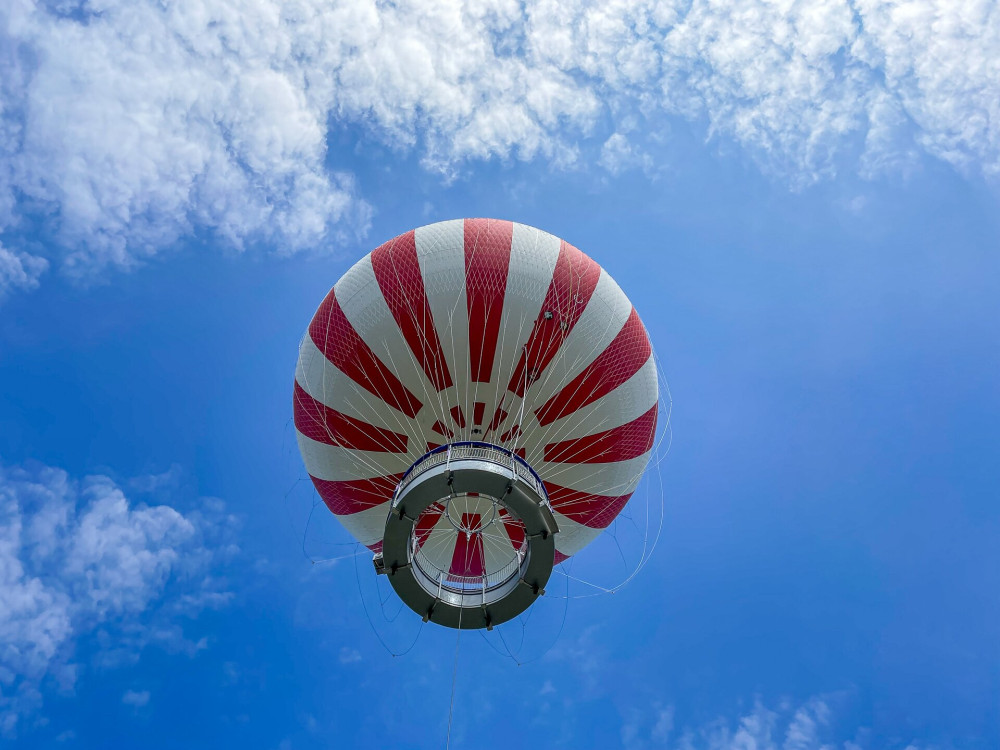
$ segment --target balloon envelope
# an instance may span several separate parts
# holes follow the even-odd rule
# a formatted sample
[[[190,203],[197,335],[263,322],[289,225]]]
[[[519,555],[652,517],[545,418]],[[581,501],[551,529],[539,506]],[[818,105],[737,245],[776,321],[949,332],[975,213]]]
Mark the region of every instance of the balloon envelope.
[[[301,344],[294,389],[294,419],[304,463],[322,500],[358,542],[380,551],[392,496],[405,471],[436,447],[470,440],[500,446],[523,458],[542,481],[557,522],[555,563],[579,552],[616,518],[635,488],[652,453],[658,410],[658,378],[647,332],[626,295],[598,264],[567,242],[538,229],[506,220],[466,219],[432,224],[393,238],[360,260],[339,280],[320,305]],[[516,561],[525,547],[523,524],[490,498],[467,492],[430,506],[414,521],[414,548],[452,580],[491,575]]]

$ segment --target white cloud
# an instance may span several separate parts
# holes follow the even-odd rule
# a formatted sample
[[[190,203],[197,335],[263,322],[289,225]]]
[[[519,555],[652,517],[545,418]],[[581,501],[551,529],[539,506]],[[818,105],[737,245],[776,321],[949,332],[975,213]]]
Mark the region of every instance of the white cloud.
[[[584,628],[576,638],[560,638],[546,654],[545,659],[556,662],[567,662],[574,670],[577,690],[584,694],[592,694],[600,692],[604,687],[600,678],[600,670],[607,658],[607,649],[600,636],[601,625],[593,624]]]
[[[203,512],[181,513],[167,505],[131,505],[120,489],[105,477],[91,477],[77,484],[61,470],[45,467],[29,469],[0,467],[0,735],[14,732],[20,718],[38,709],[44,690],[51,686],[72,691],[76,678],[76,646],[91,637],[100,651],[94,663],[110,665],[135,657],[146,643],[159,643],[173,650],[190,650],[179,627],[172,622],[179,613],[194,614],[206,606],[222,604],[218,581],[205,575],[209,565],[218,555],[209,537],[231,526],[225,515],[209,524]],[[135,706],[143,694],[126,693],[122,700]]]
[[[866,738],[871,734],[867,728],[857,728],[849,740],[843,737],[844,727],[837,727],[829,703],[823,697],[812,697],[797,708],[785,701],[773,711],[757,700],[750,710],[743,712],[735,718],[721,717],[697,727],[685,727],[677,740],[669,745],[676,750],[858,750],[869,746]],[[667,736],[663,733],[658,736],[655,724],[647,739],[645,729],[652,719],[637,712],[623,724],[623,737],[627,727],[630,733],[631,747],[667,747]],[[898,741],[886,747],[898,750],[920,750],[916,745]],[[669,715],[669,725],[673,728],[673,711],[657,708],[653,715]]]
[[[787,728],[784,741],[782,746],[783,750],[812,750],[821,746],[820,731],[830,723],[831,712],[825,701],[815,699],[796,710]]]
[[[41,257],[22,252],[15,252],[4,247],[0,243],[0,301],[11,290],[28,290],[36,288],[39,282],[39,278],[48,268],[48,261]]]
[[[674,725],[674,709],[671,705],[665,707],[656,702],[649,711],[642,710],[636,706],[629,707],[625,711],[625,720],[622,725],[620,733],[623,748],[627,750],[638,750],[642,748],[667,747]]]
[[[782,171],[800,183],[834,171],[838,152],[848,145],[846,138],[864,128],[865,96],[873,85],[869,69],[852,58],[848,50],[859,32],[850,4],[844,0],[808,0],[798,3],[757,0],[696,0],[684,18],[666,34],[664,46],[665,106],[692,117],[708,116],[709,131],[733,138],[769,168]]]
[[[340,649],[339,660],[341,664],[346,664],[357,663],[363,660],[360,652],[356,649],[344,646]]]
[[[916,142],[929,152],[961,168],[995,177],[1000,171],[1000,17],[994,3],[984,0],[957,3],[946,0],[913,0],[889,3],[860,0],[857,4],[865,26],[866,55],[885,77],[885,89],[893,93],[901,108],[917,127]]]
[[[175,463],[163,472],[154,474],[150,473],[141,475],[130,479],[127,484],[130,489],[138,493],[153,494],[160,492],[175,490],[179,487],[184,475],[182,467]]]
[[[365,231],[370,211],[350,176],[337,168],[343,154],[327,154],[328,124],[347,125],[400,151],[416,150],[427,168],[452,176],[470,159],[542,158],[560,167],[598,161],[611,170],[647,165],[675,116],[691,119],[712,138],[738,143],[767,171],[800,186],[849,170],[868,176],[911,168],[927,153],[969,174],[995,177],[1000,170],[1000,15],[989,0],[956,3],[945,0],[614,0],[594,6],[578,0],[403,1],[209,0],[165,4],[146,0],[9,0],[0,6],[0,226],[9,247],[0,258],[0,287],[32,287],[44,267],[13,242],[28,218],[39,224],[62,271],[87,278],[108,265],[129,268],[193,233],[234,249],[265,240],[284,252],[334,245],[340,237]]]
[[[664,707],[655,707],[655,720],[649,736],[654,743],[662,744],[666,744],[674,727],[674,710],[672,706]]]
[[[0,8],[0,46],[7,50],[0,74],[8,82],[4,91],[3,161],[8,163],[4,194],[20,191],[23,210],[50,213],[48,228],[62,248],[64,269],[85,276],[107,265],[129,267],[198,229],[240,249],[248,241],[265,238],[288,252],[325,241],[331,229],[362,230],[367,222],[368,207],[357,198],[351,177],[325,168],[327,103],[312,99],[291,45],[296,26],[276,3],[241,4],[224,2],[172,4],[107,0],[56,4],[11,0]]]
[[[652,157],[647,153],[637,150],[625,134],[616,131],[603,144],[598,162],[602,167],[613,174],[617,174],[629,168],[640,167],[648,169],[653,166]]]
[[[140,708],[145,706],[149,703],[150,697],[150,691],[139,691],[127,690],[123,695],[121,700],[123,704],[131,706],[135,708]]]

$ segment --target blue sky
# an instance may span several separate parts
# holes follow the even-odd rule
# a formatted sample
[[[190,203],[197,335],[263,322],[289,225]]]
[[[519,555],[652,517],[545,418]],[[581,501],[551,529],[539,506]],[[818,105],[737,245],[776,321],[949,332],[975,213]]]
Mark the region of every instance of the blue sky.
[[[14,3],[0,10],[0,738],[8,747],[443,747],[457,636],[401,611],[346,535],[315,501],[296,450],[289,406],[298,341],[324,293],[356,259],[384,240],[422,223],[464,216],[495,216],[538,226],[579,246],[615,276],[642,314],[673,394],[673,445],[641,500],[664,504],[664,530],[652,560],[616,595],[572,599],[591,590],[562,577],[522,626],[504,626],[505,642],[465,632],[459,645],[452,747],[544,746],[756,750],[990,749],[1000,745],[1000,467],[1000,343],[999,98],[1000,16],[994,3],[872,2],[609,4],[598,11],[575,3],[282,4]],[[613,540],[604,538],[573,562],[573,575],[609,582],[626,572]],[[626,557],[636,558],[638,537],[622,530]]]

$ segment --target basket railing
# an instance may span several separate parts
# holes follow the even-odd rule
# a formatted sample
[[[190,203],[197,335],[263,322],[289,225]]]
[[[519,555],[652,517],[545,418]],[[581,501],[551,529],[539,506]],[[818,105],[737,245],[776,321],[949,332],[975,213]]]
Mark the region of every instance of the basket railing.
[[[542,481],[526,462],[513,452],[485,442],[459,442],[441,446],[429,452],[411,466],[401,480],[396,489],[396,497],[418,477],[433,468],[449,462],[465,459],[485,460],[511,470],[512,476],[525,483],[541,497],[546,498],[547,494]]]
[[[423,551],[414,536],[411,540],[411,561],[415,564],[430,578],[439,582],[443,587],[455,590],[467,591],[472,590],[483,590],[487,591],[494,587],[505,583],[518,573],[528,551],[528,545],[523,545],[519,548],[512,548],[513,556],[505,565],[494,571],[488,571],[481,575],[473,576],[460,575],[451,573],[432,561]]]

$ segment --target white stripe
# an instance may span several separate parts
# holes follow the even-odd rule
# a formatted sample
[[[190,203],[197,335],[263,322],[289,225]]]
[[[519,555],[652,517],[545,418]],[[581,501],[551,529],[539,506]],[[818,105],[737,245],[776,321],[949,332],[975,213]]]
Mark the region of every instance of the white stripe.
[[[514,370],[529,339],[552,281],[562,241],[555,236],[521,224],[513,223],[511,255],[498,340],[490,383],[478,384],[476,400],[487,403],[484,421],[488,424],[497,407],[503,403],[508,416],[491,439],[498,441],[500,436],[517,422],[521,400],[506,390]]]
[[[415,229],[415,244],[417,257],[434,325],[449,371],[456,386],[441,395],[447,405],[464,405],[468,402],[469,370],[468,320],[465,286],[464,226],[463,220],[453,220]],[[445,439],[432,434],[431,440],[442,443]],[[450,417],[444,421],[452,425]]]
[[[318,348],[307,333],[301,344],[295,379],[305,392],[321,403],[339,412],[381,428],[408,435],[418,435],[417,422],[392,407],[380,398],[369,392],[332,364]],[[424,448],[422,444],[416,447],[415,458],[423,453]],[[408,445],[412,453],[414,447]],[[414,443],[411,438],[407,443]]]
[[[555,513],[559,531],[555,536],[556,549],[567,556],[571,556],[577,553],[597,538],[602,533],[603,529],[594,529],[579,523],[561,514]]]
[[[651,451],[632,459],[612,463],[592,464],[569,464],[542,462],[533,467],[543,481],[566,488],[594,495],[618,497],[633,491],[641,478],[644,469],[651,455]]]
[[[355,539],[366,546],[374,545],[383,539],[389,508],[388,502],[351,514],[339,515],[335,517]]]
[[[546,444],[557,443],[603,432],[619,427],[644,415],[658,402],[658,384],[655,360],[652,353],[645,363],[631,378],[609,393],[593,402],[543,427],[539,426],[533,413],[530,420],[525,419],[528,432],[525,441],[527,461],[540,459]]]
[[[410,350],[378,284],[370,254],[352,268],[336,285],[337,298],[345,316],[354,329],[375,355],[424,406],[416,420],[428,428],[442,415],[436,391],[428,379],[421,365]],[[346,297],[341,299],[341,289]],[[421,437],[421,433],[416,433],[415,437]]]
[[[346,481],[377,478],[402,473],[408,469],[412,462],[406,454],[382,452],[359,451],[325,444],[314,440],[296,431],[298,443],[307,471],[311,476],[328,481]]]
[[[613,279],[602,270],[594,291],[584,311],[553,359],[537,381],[529,389],[525,411],[537,409],[581,373],[607,348],[624,326],[632,310],[632,305]]]

